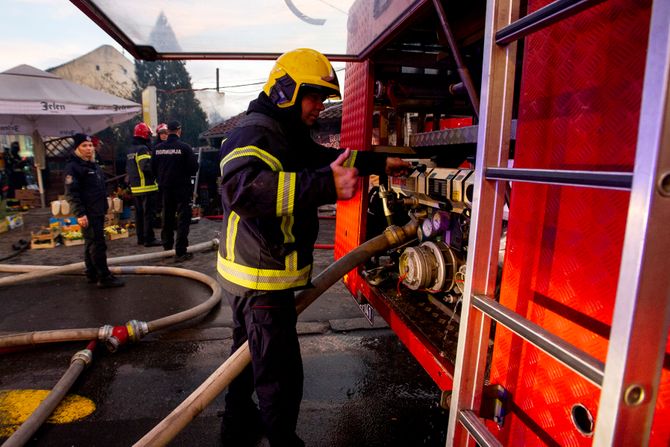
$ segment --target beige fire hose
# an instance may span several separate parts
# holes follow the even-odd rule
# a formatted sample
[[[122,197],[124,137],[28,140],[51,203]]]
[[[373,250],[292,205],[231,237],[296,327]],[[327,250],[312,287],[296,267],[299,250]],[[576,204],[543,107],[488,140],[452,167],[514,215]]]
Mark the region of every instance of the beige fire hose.
[[[221,300],[221,290],[219,284],[210,276],[197,272],[176,267],[136,266],[115,267],[114,265],[126,262],[145,261],[174,255],[174,251],[170,250],[131,256],[109,258],[108,263],[112,272],[118,274],[162,274],[179,276],[199,281],[209,286],[212,290],[212,294],[205,302],[184,311],[145,323],[134,320],[130,321],[126,324],[127,332],[131,333],[131,341],[136,341],[148,333],[191,319],[208,312]],[[100,340],[104,341],[109,346],[117,342],[114,332],[115,328],[109,325],[98,328],[81,328],[30,332],[0,335],[0,348],[5,348],[58,342]],[[14,265],[4,264],[0,265],[0,272],[21,273],[14,276],[0,278],[0,285],[15,284],[19,282],[61,274],[81,272],[84,267],[83,263],[75,263],[61,266]],[[218,246],[218,239],[187,247],[189,252],[203,251]]]
[[[30,416],[2,445],[2,447],[20,447],[25,445],[39,428],[48,418],[67,394],[72,386],[84,370],[92,361],[92,353],[95,346],[95,340],[87,344],[87,348],[78,352],[72,357],[69,368],[50,392],[46,398],[40,403],[38,407]]]
[[[186,399],[162,421],[136,443],[133,447],[152,446],[165,446],[215,399],[251,361],[248,342],[238,349]],[[415,237],[418,224],[413,220],[402,227],[392,226],[387,228],[384,233],[364,243],[332,264],[313,280],[314,287],[300,292],[296,297],[296,308],[299,314],[344,275],[365,261],[378,254],[401,245]]]
[[[10,264],[0,264],[0,272],[9,273],[21,273],[21,274],[0,278],[0,287],[46,277],[70,273],[81,272],[85,267],[84,261],[60,266],[34,266]],[[176,255],[174,250],[168,250],[120,257],[108,258],[108,265],[113,265],[133,263],[163,258]],[[215,239],[188,247],[188,252],[197,252],[207,250],[213,248],[218,248],[219,240]]]
[[[205,274],[185,269],[173,267],[149,266],[127,266],[123,267],[109,267],[112,272],[118,274],[146,274],[179,276],[199,281],[209,286],[212,290],[211,296],[204,302],[181,312],[145,323],[133,320],[126,324],[129,328],[128,332],[132,332],[132,341],[136,341],[144,335],[191,319],[210,311],[221,300],[221,289],[217,281]],[[103,341],[109,345],[114,329],[111,325],[106,325],[99,328],[87,328],[38,331],[0,335],[0,348],[23,346],[30,346],[39,344],[74,341],[86,341],[98,339]],[[36,266],[23,266],[40,270],[44,268],[51,269],[50,267]]]
[[[44,343],[99,339],[105,341],[111,350],[116,350],[120,344],[128,340],[137,341],[144,335],[194,318],[207,313],[221,300],[221,288],[213,278],[198,272],[172,267],[131,266],[109,268],[115,274],[158,274],[178,276],[202,282],[212,288],[212,294],[206,301],[187,310],[145,323],[134,320],[115,328],[109,325],[99,328],[58,330],[10,334],[0,337],[0,348],[30,345]],[[67,371],[52,390],[48,396],[10,438],[3,443],[3,447],[23,446],[46,420],[64,397],[84,369],[92,360],[92,351],[96,341],[91,341],[86,349],[75,354]],[[11,270],[15,272],[52,272],[59,269],[49,266],[12,266]],[[211,242],[199,246],[190,246],[188,252],[199,251],[211,247]],[[123,258],[111,258],[109,263],[118,263],[131,258],[137,260],[136,255]],[[142,255],[143,260],[147,260],[147,255]],[[167,256],[163,252],[157,254]],[[25,279],[29,275],[22,275]]]

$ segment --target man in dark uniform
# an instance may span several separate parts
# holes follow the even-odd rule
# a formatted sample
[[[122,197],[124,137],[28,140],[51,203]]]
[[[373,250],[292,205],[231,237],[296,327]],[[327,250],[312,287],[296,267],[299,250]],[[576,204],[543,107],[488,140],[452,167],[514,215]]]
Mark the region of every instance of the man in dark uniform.
[[[15,191],[21,189],[27,185],[26,176],[24,169],[27,164],[26,160],[22,159],[20,155],[20,145],[17,141],[11,143],[11,152],[5,162],[8,173],[9,188],[8,197],[13,199],[15,196]]]
[[[90,136],[83,134],[74,134],[73,152],[65,168],[65,186],[66,198],[82,230],[85,242],[85,257],[86,275],[89,283],[96,283],[99,288],[119,287],[124,285],[123,281],[112,275],[108,268],[106,256],[106,246],[104,230],[104,220],[108,207],[106,186],[103,172],[95,160],[95,149]]]
[[[162,246],[162,241],[156,240],[153,227],[155,208],[155,202],[157,197],[158,187],[151,167],[152,152],[149,147],[151,134],[151,129],[146,123],[142,122],[135,126],[132,145],[127,154],[126,170],[131,190],[135,203],[136,236],[138,244],[147,247]]]
[[[166,141],[157,145],[154,150],[152,161],[153,171],[156,175],[163,200],[163,225],[161,234],[164,250],[171,250],[174,244],[176,261],[181,262],[192,258],[193,254],[187,253],[189,229],[192,215],[190,202],[192,190],[191,177],[198,171],[198,161],[191,147],[179,139],[181,135],[181,124],[177,121],[170,121],[168,125],[168,137]],[[176,221],[176,242],[175,239],[175,219]]]
[[[272,447],[296,447],[305,446],[296,431],[303,386],[303,369],[296,327],[295,290],[309,287],[313,260],[313,248],[318,232],[318,206],[352,198],[356,190],[360,173],[399,173],[407,170],[410,164],[400,159],[370,152],[331,149],[318,144],[311,138],[310,131],[324,107],[325,98],[340,97],[338,79],[328,59],[316,50],[298,49],[286,53],[278,58],[260,95],[250,104],[245,117],[222,145],[220,155],[222,207],[224,216],[217,265],[218,279],[232,308],[234,325],[232,353],[248,339],[252,363],[229,385],[222,425],[223,445],[253,446],[264,429]],[[260,411],[251,398],[254,388],[258,397]]]

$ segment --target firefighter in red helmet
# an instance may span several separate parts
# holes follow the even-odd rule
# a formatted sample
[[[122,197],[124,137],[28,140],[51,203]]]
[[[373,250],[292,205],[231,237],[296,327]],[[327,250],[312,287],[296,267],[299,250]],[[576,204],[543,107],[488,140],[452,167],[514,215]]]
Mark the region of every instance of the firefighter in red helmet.
[[[153,225],[158,187],[155,176],[152,170],[152,153],[150,147],[151,129],[145,122],[140,122],[135,126],[133,134],[133,143],[127,153],[126,170],[131,190],[135,203],[135,215],[137,243],[147,247],[162,246],[162,241],[156,240],[154,232]]]
[[[313,49],[297,49],[286,53],[278,58],[261,93],[249,106],[247,113],[238,126],[222,144],[220,154],[222,207],[224,216],[217,266],[218,279],[232,308],[234,325],[232,353],[248,339],[252,362],[229,386],[222,424],[223,445],[254,446],[262,429],[273,446],[291,447],[305,445],[295,432],[303,389],[303,369],[297,333],[294,291],[310,286],[314,244],[318,231],[318,206],[349,199],[355,194],[360,174],[385,173],[391,174],[408,170],[410,164],[400,159],[376,153],[333,149],[319,145],[311,138],[310,131],[324,107],[323,102],[328,98],[341,98],[337,74],[326,57]],[[251,397],[255,388],[261,409],[256,406]]]
[[[156,128],[157,140],[156,138],[155,145],[156,145],[161,143],[167,140],[168,134],[168,127],[166,123],[160,123]]]

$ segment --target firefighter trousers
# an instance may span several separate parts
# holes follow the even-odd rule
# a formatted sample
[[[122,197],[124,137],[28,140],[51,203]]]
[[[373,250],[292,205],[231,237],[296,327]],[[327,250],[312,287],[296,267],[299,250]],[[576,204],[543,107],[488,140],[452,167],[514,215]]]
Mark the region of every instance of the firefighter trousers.
[[[137,242],[140,244],[150,243],[155,241],[155,235],[153,227],[154,217],[155,212],[156,192],[147,192],[149,193],[136,194],[134,195],[135,203],[135,215]]]
[[[107,246],[105,241],[104,226],[104,216],[87,216],[88,220],[88,227],[82,228],[82,232],[85,242],[85,253],[84,258],[86,269],[86,276],[91,279],[100,279],[110,277],[110,272],[108,268],[106,254]]]
[[[262,424],[272,447],[299,447],[305,445],[295,433],[303,390],[303,367],[296,327],[297,317],[293,291],[278,291],[244,298],[224,291],[232,309],[234,326],[232,354],[248,339],[251,356],[251,364],[230,384],[226,399],[226,413],[228,417],[237,416],[244,418],[248,416],[250,408],[256,408],[251,398],[255,388],[259,403]]]
[[[162,193],[163,195],[163,225],[161,233],[161,238],[163,242],[163,247],[167,250],[172,249],[174,244],[176,257],[186,254],[188,243],[188,237],[192,213],[190,203],[190,187],[184,186],[182,187],[164,188]],[[175,228],[176,230],[176,243],[175,240]]]

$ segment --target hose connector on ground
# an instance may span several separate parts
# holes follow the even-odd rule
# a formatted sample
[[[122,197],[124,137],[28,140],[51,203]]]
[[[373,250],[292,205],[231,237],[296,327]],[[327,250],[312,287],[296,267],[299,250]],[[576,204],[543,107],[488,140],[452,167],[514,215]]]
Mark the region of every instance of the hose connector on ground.
[[[92,362],[92,351],[89,349],[86,349],[76,352],[71,359],[70,364],[74,363],[77,361],[81,361],[87,368]]]
[[[104,341],[107,348],[110,352],[116,352],[119,347],[129,342],[136,342],[149,332],[147,323],[136,320],[131,320],[123,326],[118,326],[112,327],[107,325],[100,329],[102,334],[104,328],[105,337],[101,339]]]
[[[128,328],[129,338],[131,342],[136,342],[141,340],[149,331],[147,322],[135,320],[131,320],[126,323],[126,327]]]
[[[112,334],[112,331],[114,327],[110,325],[105,325],[101,327],[100,327],[98,331],[98,340],[104,341],[108,339]]]

